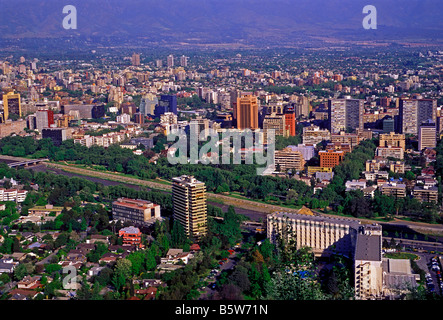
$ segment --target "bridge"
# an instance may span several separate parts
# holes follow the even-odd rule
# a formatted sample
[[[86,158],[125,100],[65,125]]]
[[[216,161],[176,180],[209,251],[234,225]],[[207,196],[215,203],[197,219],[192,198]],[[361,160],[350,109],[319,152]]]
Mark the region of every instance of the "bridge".
[[[23,166],[23,167],[27,167],[33,165],[39,164],[46,161],[50,161],[49,160],[48,158],[30,159],[18,157],[9,156],[5,155],[0,155],[0,162],[9,162],[8,165],[11,168]]]

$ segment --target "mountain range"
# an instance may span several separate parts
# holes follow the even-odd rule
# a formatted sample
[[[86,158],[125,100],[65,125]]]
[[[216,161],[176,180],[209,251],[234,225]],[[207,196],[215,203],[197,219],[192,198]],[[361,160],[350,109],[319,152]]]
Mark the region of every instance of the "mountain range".
[[[343,41],[424,41],[437,43],[443,39],[443,25],[441,0],[14,0],[0,0],[0,38],[53,38],[73,36],[143,38],[153,42],[194,43],[239,43],[268,45],[294,43],[308,39]],[[362,11],[366,5],[374,5],[377,10],[377,30],[365,30],[361,24],[365,15]],[[65,30],[61,24],[65,16],[62,8],[67,5],[74,5],[77,10],[77,30]]]

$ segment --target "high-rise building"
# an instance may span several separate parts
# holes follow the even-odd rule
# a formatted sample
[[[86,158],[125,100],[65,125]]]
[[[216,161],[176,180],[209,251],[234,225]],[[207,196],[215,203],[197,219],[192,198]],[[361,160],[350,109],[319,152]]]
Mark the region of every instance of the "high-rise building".
[[[169,67],[173,67],[174,65],[174,57],[171,53],[167,58],[167,66]]]
[[[244,95],[237,98],[237,102],[234,111],[236,115],[237,129],[249,129],[253,130],[258,129],[258,104],[257,97],[253,95]]]
[[[10,92],[4,95],[3,96],[4,117],[4,121],[5,120],[9,119],[12,114],[17,115],[15,116],[21,117],[22,113],[21,109],[21,105],[20,94],[15,94],[12,92]]]
[[[364,126],[363,120],[364,108],[364,101],[360,99],[330,99],[328,102],[329,130],[333,133],[337,133],[343,130],[351,129],[352,130],[358,129],[363,130]]]
[[[189,123],[189,132],[191,137],[202,137],[206,140],[209,135],[209,121],[210,120],[199,117],[195,119],[192,119]]]
[[[180,58],[180,65],[183,67],[187,67],[188,63],[188,57],[183,55]]]
[[[268,130],[274,130],[275,137],[276,136],[282,136],[286,137],[289,136],[289,132],[286,130],[285,115],[281,114],[276,114],[274,113],[270,115],[266,115],[263,121],[263,143],[267,143]]]
[[[133,66],[140,66],[140,54],[133,53],[132,57],[131,58],[131,62]]]
[[[302,96],[297,96],[295,100],[296,100],[295,107],[295,115],[297,118],[301,116],[303,116],[308,117],[310,113],[310,102],[308,97]]]
[[[420,125],[429,119],[436,123],[437,100],[433,99],[401,99],[399,109],[399,124],[398,126],[400,133],[418,135]]]
[[[393,118],[389,117],[390,118],[383,119],[382,124],[383,129],[383,133],[386,133],[395,132],[395,122]]]
[[[296,119],[295,113],[295,109],[293,105],[288,105],[284,107],[285,127],[285,129],[288,133],[289,136],[295,136],[296,134],[296,122],[295,117]]]
[[[147,115],[154,115],[155,109],[155,107],[158,103],[158,99],[156,95],[151,93],[148,93],[142,97],[139,108],[141,113],[146,116]]]
[[[423,122],[420,126],[419,130],[418,143],[418,147],[419,151],[421,151],[426,148],[435,148],[437,143],[437,139],[436,123],[431,120],[427,120],[429,121]]]
[[[155,116],[158,117],[163,114],[167,112],[171,112],[175,114],[177,114],[177,96],[175,95],[161,95],[157,105],[155,108],[154,113]]]
[[[36,124],[35,128],[41,132],[43,128],[46,128],[51,127],[52,124],[54,124],[54,114],[52,110],[37,110],[36,115]]]
[[[172,192],[173,206],[173,218],[178,221],[183,227],[187,236],[197,241],[207,234],[207,216],[206,193],[206,188],[204,183],[191,176],[182,175],[182,176],[173,178]]]

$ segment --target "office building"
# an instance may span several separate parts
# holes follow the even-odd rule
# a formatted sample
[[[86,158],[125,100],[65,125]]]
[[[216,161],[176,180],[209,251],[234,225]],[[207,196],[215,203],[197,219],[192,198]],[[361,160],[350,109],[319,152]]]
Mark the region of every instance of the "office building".
[[[142,144],[145,148],[146,149],[150,149],[154,147],[153,138],[148,138],[139,137],[135,138],[131,138],[130,140],[130,143],[137,145]]]
[[[386,133],[395,132],[395,122],[393,118],[389,117],[382,120],[382,127],[383,133]]]
[[[99,104],[86,104],[84,105],[80,104],[66,105],[62,105],[61,110],[64,115],[71,115],[79,118],[75,120],[82,119],[96,119],[101,118],[105,116],[105,107],[103,103]]]
[[[359,226],[358,233],[356,238],[355,251],[353,255],[354,261],[354,276],[355,298],[359,300],[376,299],[381,297],[383,293],[383,277],[382,248],[382,229],[380,225],[375,224],[371,225]]]
[[[43,128],[42,131],[42,137],[43,139],[47,138],[51,139],[54,145],[58,146],[62,145],[60,144],[67,139],[67,135],[66,128]]]
[[[341,254],[353,259],[355,292],[355,298],[361,300],[377,298],[381,297],[383,290],[382,240],[382,227],[377,224],[368,224],[362,225],[359,221],[351,219],[319,216],[297,213],[275,212],[267,216],[267,238],[274,244],[278,244],[282,240],[286,242],[294,240],[297,248],[310,247],[316,257],[327,257],[336,254]]]
[[[323,151],[319,151],[320,165],[320,167],[323,167],[332,168],[339,164],[343,159],[344,155],[344,151],[332,150],[321,150]]]
[[[336,143],[347,144],[350,146],[351,150],[356,146],[359,144],[360,140],[359,134],[347,133],[343,131],[341,131],[337,134],[331,134],[331,143]]]
[[[21,106],[21,101],[20,94],[15,94],[12,92],[6,93],[8,94],[3,95],[3,109],[4,107],[3,115],[4,117],[3,122],[7,120],[13,115],[17,118],[21,117],[22,113]],[[14,119],[12,120],[16,120],[18,119]]]
[[[173,208],[173,218],[178,221],[183,227],[187,236],[193,240],[198,241],[207,234],[207,215],[206,192],[206,187],[204,183],[196,179],[192,176],[183,175],[183,176],[173,178],[172,190]]]
[[[237,98],[237,102],[234,111],[236,121],[238,129],[249,129],[254,130],[259,128],[258,121],[258,104],[257,97],[253,95],[244,95]]]
[[[360,99],[330,99],[328,102],[328,107],[329,129],[331,133],[338,133],[341,131],[353,130],[357,129],[363,130],[364,126],[363,122],[364,106],[364,101]]]
[[[195,119],[192,119],[189,123],[189,133],[191,137],[197,137],[197,141],[201,141],[198,139],[207,139],[209,135],[209,121],[210,120],[199,117]]]
[[[285,128],[285,130],[288,134],[288,136],[295,136],[296,134],[296,119],[295,110],[294,106],[290,105],[286,105],[284,108]]]
[[[157,105],[156,106],[154,112],[155,117],[159,117],[163,114],[167,112],[171,112],[175,114],[177,114],[177,96],[175,95],[161,95]]]
[[[37,110],[36,114],[35,123],[35,129],[39,130],[40,131],[40,133],[43,128],[47,128],[54,124],[54,114],[52,110]]]
[[[426,148],[435,148],[437,143],[437,135],[436,124],[432,120],[428,120],[428,121],[422,123],[419,128],[418,143],[418,150],[421,151]]]
[[[296,102],[293,105],[293,106],[295,110],[295,117],[299,119],[300,116],[309,117],[310,111],[310,102],[308,97],[302,96],[296,96],[292,99]]]
[[[27,121],[23,120],[23,119],[16,120],[18,121],[7,120],[3,123],[0,123],[0,138],[3,138],[8,136],[12,134],[17,134],[24,133],[26,128],[28,127],[27,125]]]
[[[160,205],[151,202],[146,200],[123,198],[119,198],[112,203],[112,211],[113,219],[120,220],[124,222],[129,222],[140,226],[152,224],[156,220],[161,218],[160,211]]]
[[[436,118],[437,100],[431,99],[401,99],[399,109],[399,131],[404,134],[408,134],[419,135],[419,128],[422,123],[430,119],[434,122],[436,122]]]
[[[379,146],[382,147],[399,147],[405,150],[405,135],[403,134],[398,134],[394,132],[389,132],[391,133],[384,133],[379,135]]]
[[[141,113],[146,116],[149,115],[154,115],[155,108],[158,103],[158,99],[156,95],[151,93],[147,93],[141,99],[139,108],[140,112]]]
[[[304,160],[307,161],[308,161],[315,156],[315,147],[312,145],[298,144],[297,146],[293,145],[290,145],[286,147],[289,148],[293,151],[299,151],[302,155]]]
[[[274,162],[277,169],[277,171],[284,172],[288,170],[295,170],[295,172],[304,170],[305,161],[301,152],[299,151],[295,151],[290,148],[286,148],[282,150],[276,150],[274,154],[275,160]]]
[[[327,256],[338,253],[352,256],[353,254],[359,222],[355,220],[334,218],[330,217],[281,212],[275,212],[267,216],[267,237],[272,243],[277,244],[280,239],[287,241],[291,238],[296,241],[296,250],[300,249],[304,247],[310,247],[315,256]]]

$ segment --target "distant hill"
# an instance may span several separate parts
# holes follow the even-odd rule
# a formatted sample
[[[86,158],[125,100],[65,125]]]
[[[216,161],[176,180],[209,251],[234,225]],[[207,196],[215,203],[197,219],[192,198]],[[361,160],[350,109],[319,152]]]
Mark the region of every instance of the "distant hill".
[[[443,8],[441,0],[251,0],[13,0],[0,0],[0,38],[59,37],[72,35],[93,36],[144,37],[153,41],[211,43],[227,43],[234,42],[270,44],[285,43],[317,38],[333,38],[339,40],[423,40],[443,40]],[[364,30],[362,26],[363,15],[362,10],[366,4],[376,5],[378,15],[378,30]],[[69,4],[76,6],[78,17],[78,30],[64,30],[62,26],[63,15],[62,8]]]

